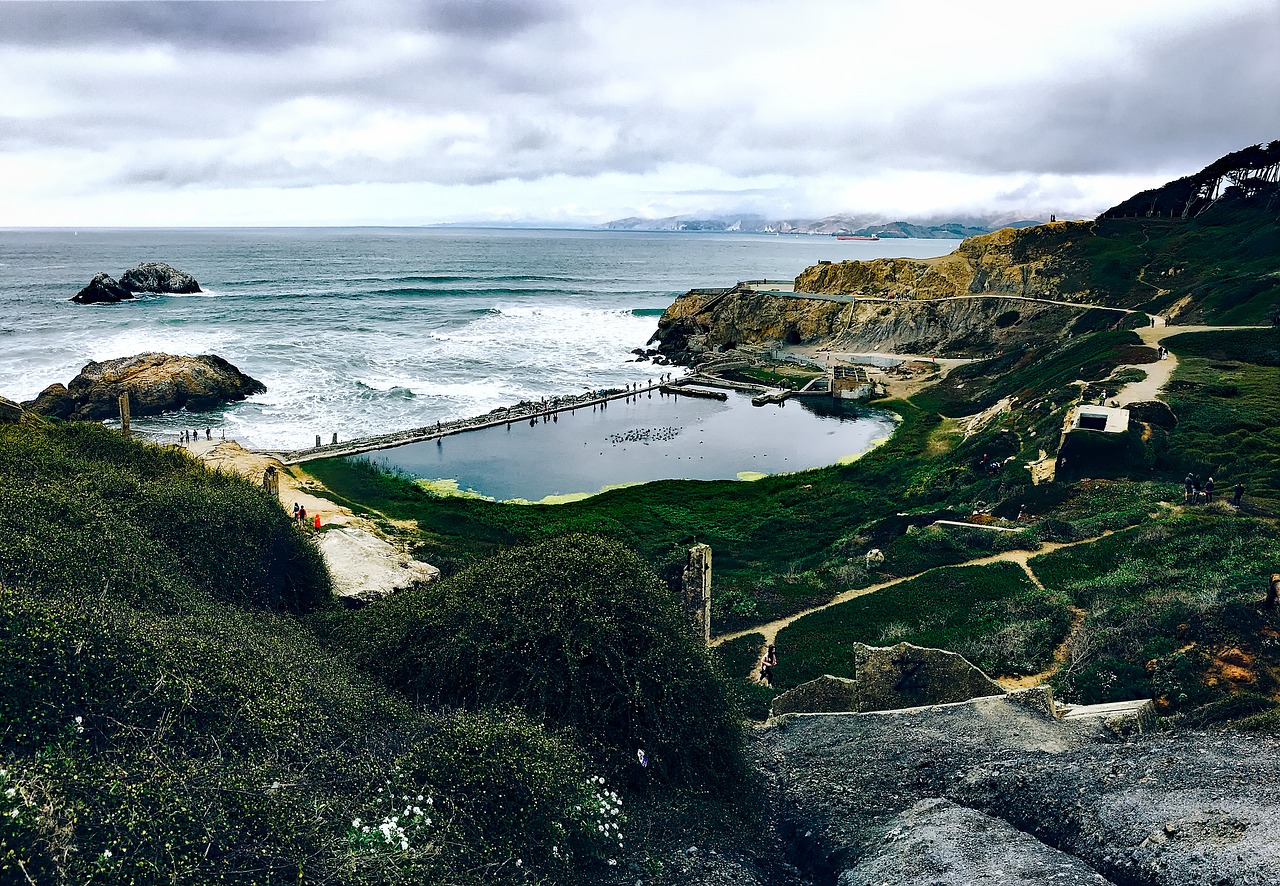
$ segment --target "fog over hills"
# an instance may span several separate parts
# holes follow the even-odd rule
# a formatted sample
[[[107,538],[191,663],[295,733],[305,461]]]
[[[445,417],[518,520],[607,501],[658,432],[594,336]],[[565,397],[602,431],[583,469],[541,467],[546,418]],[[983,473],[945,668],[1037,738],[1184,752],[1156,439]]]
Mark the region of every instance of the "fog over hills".
[[[902,220],[881,215],[841,213],[817,219],[768,217],[756,214],[710,215],[681,215],[662,218],[631,217],[614,220],[599,226],[605,230],[769,233],[826,235],[848,234],[886,238],[957,239],[983,234],[1005,227],[1025,227],[1045,222],[1049,218],[1029,218],[1022,214],[1009,213],[952,217],[941,216]]]

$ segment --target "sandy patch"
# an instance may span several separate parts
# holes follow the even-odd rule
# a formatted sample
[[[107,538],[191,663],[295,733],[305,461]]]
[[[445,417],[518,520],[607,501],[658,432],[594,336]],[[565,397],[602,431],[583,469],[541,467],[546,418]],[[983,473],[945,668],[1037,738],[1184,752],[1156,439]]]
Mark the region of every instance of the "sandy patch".
[[[185,447],[212,468],[239,474],[258,484],[267,468],[275,466],[279,480],[279,499],[286,513],[291,513],[295,503],[307,509],[309,527],[317,514],[323,527],[317,540],[331,572],[337,596],[369,601],[439,577],[439,569],[414,559],[405,544],[387,537],[378,524],[325,497],[324,487],[297,466],[286,468],[275,458],[244,449],[234,441],[198,441]],[[412,521],[387,521],[401,528],[416,528]]]

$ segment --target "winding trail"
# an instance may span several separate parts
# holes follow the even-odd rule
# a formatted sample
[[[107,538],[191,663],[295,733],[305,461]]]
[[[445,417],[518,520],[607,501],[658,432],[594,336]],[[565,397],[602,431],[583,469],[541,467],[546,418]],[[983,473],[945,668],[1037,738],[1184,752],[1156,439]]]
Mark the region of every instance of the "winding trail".
[[[1170,350],[1164,360],[1146,364],[1129,364],[1116,367],[1116,371],[1130,368],[1142,370],[1148,376],[1144,379],[1124,386],[1110,399],[1122,407],[1135,403],[1157,400],[1164,391],[1178,365],[1178,358]],[[1185,333],[1228,331],[1271,328],[1263,326],[1212,326],[1208,325],[1168,326],[1163,324],[1136,330],[1145,345],[1156,347],[1167,338]]]
[[[838,594],[828,602],[761,625],[717,636],[709,643],[713,647],[753,633],[763,634],[764,638],[760,651],[762,655],[768,645],[776,643],[777,634],[793,623],[809,615],[923,576],[941,569],[968,566],[977,566],[1006,562],[1019,565],[1036,587],[1044,590],[1044,586],[1030,567],[1029,560],[1034,557],[1075,546],[1094,543],[1114,533],[1114,530],[1108,530],[1097,536],[1070,542],[1046,542],[1035,550],[1012,550],[956,563],[937,566],[911,575],[900,577],[862,588],[852,589]],[[1078,625],[1074,622],[1072,630],[1055,652],[1055,665],[1044,673],[1050,675],[1057,669],[1059,652],[1065,657],[1069,642]],[[750,679],[757,680],[754,665]],[[1082,613],[1075,617],[1075,622],[1082,622]],[[1028,680],[1033,678],[1014,678],[1020,680]]]

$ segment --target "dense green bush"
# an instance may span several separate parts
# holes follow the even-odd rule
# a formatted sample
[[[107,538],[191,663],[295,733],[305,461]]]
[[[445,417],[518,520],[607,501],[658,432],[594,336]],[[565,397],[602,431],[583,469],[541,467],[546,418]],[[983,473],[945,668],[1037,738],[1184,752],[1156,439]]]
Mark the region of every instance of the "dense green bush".
[[[495,703],[516,705],[536,718],[574,729],[599,755],[610,773],[637,771],[636,752],[644,749],[648,759],[643,780],[722,788],[742,783],[741,728],[732,717],[726,692],[668,589],[636,555],[616,542],[582,536],[567,537],[506,551],[439,584],[397,595],[359,612],[342,638],[363,665],[413,697],[431,704],[475,708]]]
[[[131,441],[98,425],[76,423],[44,428],[0,427],[0,553],[0,582],[15,588],[72,588],[119,597],[149,608],[172,608],[208,598],[299,613],[330,601],[330,580],[319,551],[290,520],[273,497],[237,477],[210,471],[183,453]]]
[[[243,480],[207,471],[181,453],[131,442],[99,426],[0,428],[0,824],[0,883],[340,883],[347,884],[599,882],[599,865],[617,855],[624,820],[618,798],[571,740],[516,712],[426,713],[355,667],[339,647],[322,644],[296,612],[312,609],[311,619],[344,617],[329,600],[328,578],[317,552],[272,499]]]

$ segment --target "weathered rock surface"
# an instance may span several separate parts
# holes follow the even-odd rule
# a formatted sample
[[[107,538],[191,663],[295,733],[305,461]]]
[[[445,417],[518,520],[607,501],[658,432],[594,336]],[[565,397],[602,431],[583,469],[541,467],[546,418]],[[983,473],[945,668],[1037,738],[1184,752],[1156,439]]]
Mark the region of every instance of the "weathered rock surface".
[[[6,398],[0,397],[0,424],[14,424],[18,423],[22,420],[23,410],[20,405]]]
[[[773,716],[791,713],[878,711],[958,702],[984,696],[1004,695],[1004,690],[984,673],[961,656],[953,652],[901,643],[891,647],[873,647],[860,643],[853,643],[856,676],[848,678],[825,675],[781,694],[774,700],[771,712]]]
[[[60,383],[55,383],[45,388],[34,400],[25,402],[24,406],[34,412],[47,417],[62,419],[70,418],[76,407],[75,401],[66,387]]]
[[[0,396],[0,424],[16,424],[33,425],[46,424],[45,420],[40,416],[25,408],[20,404]]]
[[[1280,798],[1280,737],[1195,733],[1157,733],[1119,742],[1095,721],[1077,723],[1055,719],[1004,698],[981,698],[966,703],[893,712],[786,716],[755,732],[752,751],[768,782],[773,825],[791,850],[793,862],[815,881],[853,884],[1016,883],[1113,883],[1135,886],[1280,883]],[[987,880],[975,868],[985,852],[992,857]]]
[[[131,412],[134,416],[151,415],[187,408],[192,411],[204,411],[266,391],[262,383],[246,375],[224,359],[213,355],[194,356],[178,356],[156,353],[146,353],[135,356],[87,364],[66,389],[66,398],[61,396],[56,385],[46,389],[37,399],[23,405],[46,416],[65,412],[67,397],[74,404],[70,412],[59,417],[98,420],[118,417],[118,398],[121,393],[129,392]],[[41,406],[52,411],[43,412]]]
[[[721,296],[695,291],[679,297],[663,314],[653,337],[661,354],[673,362],[692,365],[704,357],[743,344],[766,343],[792,344],[822,342],[844,351],[987,357],[998,351],[1066,335],[1085,309],[1004,298],[955,299],[944,301],[847,302],[779,296],[744,290]]]
[[[120,278],[120,285],[132,292],[171,293],[192,293],[201,291],[198,282],[192,276],[165,263],[155,262],[143,262],[123,273]]]
[[[1053,848],[1017,830],[1004,821],[940,798],[920,801],[890,821],[883,845],[840,874],[837,886],[972,886],[976,884],[1059,883],[1075,886],[1109,886],[1111,882],[1073,856]]]
[[[1229,883],[1244,886],[1280,883],[1280,738],[1237,733],[1156,733],[1123,745],[1091,745],[1033,761],[1018,769],[987,763],[970,769],[950,792],[957,801],[997,814],[1015,826],[1080,858],[1118,883],[1158,886]]]
[[[109,275],[105,273],[99,273],[92,279],[88,285],[70,299],[74,302],[83,304],[104,303],[112,303],[134,298],[134,294]]]

